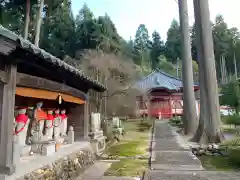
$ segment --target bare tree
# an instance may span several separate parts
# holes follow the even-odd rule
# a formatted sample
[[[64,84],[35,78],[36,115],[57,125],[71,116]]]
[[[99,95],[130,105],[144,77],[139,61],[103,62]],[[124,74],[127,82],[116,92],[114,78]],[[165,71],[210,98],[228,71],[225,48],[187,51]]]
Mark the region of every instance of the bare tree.
[[[68,58],[64,60],[77,68],[81,69],[84,73],[105,85],[107,84],[108,89],[106,94],[97,94],[91,93],[92,101],[95,105],[94,109],[97,111],[101,111],[101,104],[104,104],[104,101],[106,101],[106,113],[109,117],[113,113],[120,116],[125,116],[135,114],[136,101],[136,97],[139,93],[138,90],[134,89],[133,86],[135,82],[138,77],[138,71],[135,65],[132,61],[124,59],[120,56],[118,56],[111,54],[105,54],[100,52],[94,51],[86,51],[81,56],[81,60],[72,60]]]

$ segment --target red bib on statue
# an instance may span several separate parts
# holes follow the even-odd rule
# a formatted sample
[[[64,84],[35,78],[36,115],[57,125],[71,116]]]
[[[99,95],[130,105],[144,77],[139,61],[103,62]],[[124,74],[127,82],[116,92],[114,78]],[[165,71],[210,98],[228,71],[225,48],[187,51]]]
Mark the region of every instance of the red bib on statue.
[[[42,110],[36,110],[36,119],[37,121],[46,120],[47,118],[47,114]]]
[[[28,117],[28,116],[24,114],[20,114],[17,116],[15,121],[18,123],[25,123],[23,124],[27,123]]]
[[[66,114],[62,114],[60,115],[62,120],[64,120],[68,117],[67,116]]]
[[[28,116],[24,114],[19,114],[16,118],[15,122],[16,121],[18,123],[23,123],[24,124],[23,127],[22,127],[18,130],[15,131],[15,134],[17,134],[24,130],[24,129],[26,125],[28,120]]]

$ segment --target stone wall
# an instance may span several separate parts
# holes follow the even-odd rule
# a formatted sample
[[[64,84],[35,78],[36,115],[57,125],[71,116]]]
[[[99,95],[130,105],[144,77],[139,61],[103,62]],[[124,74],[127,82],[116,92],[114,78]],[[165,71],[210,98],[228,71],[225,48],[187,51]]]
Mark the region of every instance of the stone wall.
[[[24,177],[16,179],[19,180],[37,180],[35,179],[42,180],[76,180],[77,177],[82,174],[84,170],[94,163],[94,162],[96,158],[94,154],[94,153],[89,150],[85,150],[77,152],[76,152],[69,155],[56,161],[50,165],[48,165],[33,172],[25,175]]]

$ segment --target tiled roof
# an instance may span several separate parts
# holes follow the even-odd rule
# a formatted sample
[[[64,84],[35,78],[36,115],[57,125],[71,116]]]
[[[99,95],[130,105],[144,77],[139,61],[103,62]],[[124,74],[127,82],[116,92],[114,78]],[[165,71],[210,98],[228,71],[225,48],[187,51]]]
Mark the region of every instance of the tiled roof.
[[[60,59],[56,57],[34,45],[30,42],[25,40],[21,37],[17,35],[9,30],[0,25],[0,36],[4,37],[17,43],[21,48],[26,50],[36,55],[46,61],[51,63],[54,66],[58,68],[62,68],[62,69],[71,73],[78,76],[79,78],[87,80],[88,82],[92,84],[94,88],[99,90],[101,91],[105,91],[106,89],[103,85],[98,82],[87,76],[81,71],[66,63]]]
[[[182,82],[181,80],[162,71],[158,70],[153,72],[136,83],[135,87],[140,90],[143,91],[147,91],[151,89],[158,88],[165,88],[169,90],[179,90],[183,87]],[[195,83],[194,85],[196,86],[199,85]]]

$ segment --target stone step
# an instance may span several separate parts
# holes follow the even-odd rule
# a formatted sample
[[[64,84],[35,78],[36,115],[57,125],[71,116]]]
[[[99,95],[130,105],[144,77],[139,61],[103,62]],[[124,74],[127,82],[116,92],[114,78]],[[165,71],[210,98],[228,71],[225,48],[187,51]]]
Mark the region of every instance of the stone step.
[[[170,171],[162,170],[156,171],[158,170],[152,170],[154,171],[150,171],[145,174],[144,180],[238,180],[240,176],[240,174],[238,173],[231,172],[229,173],[225,172],[221,172],[201,171],[189,171],[191,170],[185,171],[180,171],[174,170]]]

